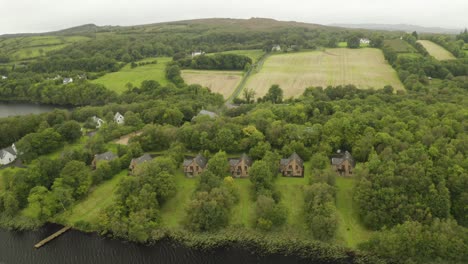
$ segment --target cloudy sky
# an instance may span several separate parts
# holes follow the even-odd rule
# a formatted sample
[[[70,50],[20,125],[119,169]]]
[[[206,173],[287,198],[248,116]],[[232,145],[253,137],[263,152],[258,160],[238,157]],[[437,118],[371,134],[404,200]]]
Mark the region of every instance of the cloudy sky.
[[[227,1],[219,0],[138,0],[0,0],[0,34],[26,32],[42,32],[61,29],[84,24],[93,23],[99,25],[134,25],[188,19],[214,17],[244,18],[257,17],[264,17],[282,20],[291,20],[323,24],[338,23],[374,23],[397,24],[412,24],[424,26],[434,26],[460,29],[468,26],[468,0],[315,0],[231,0]]]

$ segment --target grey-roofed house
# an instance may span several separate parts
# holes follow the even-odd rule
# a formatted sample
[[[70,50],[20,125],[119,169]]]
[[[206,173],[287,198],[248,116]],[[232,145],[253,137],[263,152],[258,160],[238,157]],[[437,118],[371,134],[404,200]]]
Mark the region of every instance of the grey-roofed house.
[[[136,168],[140,165],[144,163],[152,160],[153,159],[151,155],[149,154],[145,154],[140,157],[132,159],[129,167],[130,171],[132,174],[134,173]]]
[[[207,161],[205,157],[204,157],[200,154],[198,154],[195,158],[191,159],[184,159],[183,166],[185,175],[188,177],[192,177],[200,175],[204,170],[207,164]]]
[[[99,162],[102,161],[111,161],[117,159],[118,157],[117,155],[110,151],[100,154],[96,154],[92,162],[92,166],[95,170],[96,169]]]
[[[340,149],[338,150],[336,155],[333,156],[331,160],[332,166],[332,167],[339,175],[348,177],[352,176],[354,167],[355,167],[355,162],[351,154],[347,151],[346,150],[343,154]]]
[[[17,150],[15,144],[12,144],[11,146],[0,150],[0,165],[7,165],[13,163],[17,158],[17,154],[18,156]]]
[[[285,159],[281,159],[280,164],[280,172],[281,172],[283,176],[292,177],[303,177],[304,175],[304,168],[303,161],[299,156],[298,154],[294,152],[289,158]]]
[[[205,110],[201,110],[198,114],[198,115],[192,118],[192,120],[196,118],[196,117],[203,116],[209,116],[211,118],[215,118],[219,116],[215,113],[210,111]]]
[[[244,153],[245,154],[242,154],[240,158],[236,159],[235,158],[231,159],[229,159],[230,171],[232,176],[237,178],[244,177],[248,177],[249,175],[249,170],[252,164],[252,159],[249,157]]]

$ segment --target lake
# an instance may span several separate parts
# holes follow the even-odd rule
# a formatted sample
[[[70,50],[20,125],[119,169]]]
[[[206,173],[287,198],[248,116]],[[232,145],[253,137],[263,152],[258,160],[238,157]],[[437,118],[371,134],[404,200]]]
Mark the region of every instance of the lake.
[[[13,116],[32,114],[38,114],[52,111],[57,107],[46,105],[31,104],[25,103],[8,103],[0,102],[0,118],[4,117]]]
[[[0,230],[0,264],[21,264],[25,263],[44,264],[77,264],[88,263],[111,264],[130,263],[135,264],[166,263],[182,263],[205,264],[216,263],[231,264],[266,263],[270,264],[297,263],[312,263],[293,256],[282,256],[278,255],[260,256],[244,249],[234,248],[225,248],[207,252],[188,248],[168,241],[161,241],[154,245],[149,246],[109,239],[101,237],[96,234],[89,234],[71,230],[38,250],[32,247],[38,242],[62,227],[55,225],[47,225],[36,231],[17,232]]]

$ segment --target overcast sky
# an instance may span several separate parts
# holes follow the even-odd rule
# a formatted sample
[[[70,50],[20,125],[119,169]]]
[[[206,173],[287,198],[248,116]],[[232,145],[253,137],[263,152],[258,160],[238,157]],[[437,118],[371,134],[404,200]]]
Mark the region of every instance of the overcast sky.
[[[234,18],[266,17],[281,20],[290,20],[322,24],[339,23],[374,23],[397,24],[412,24],[424,26],[434,26],[459,29],[468,27],[468,0],[315,0],[232,0],[228,1],[218,0],[73,0],[0,0],[0,34],[26,32],[43,32],[62,29],[79,25],[91,23],[99,25],[135,25],[178,20],[213,17]]]

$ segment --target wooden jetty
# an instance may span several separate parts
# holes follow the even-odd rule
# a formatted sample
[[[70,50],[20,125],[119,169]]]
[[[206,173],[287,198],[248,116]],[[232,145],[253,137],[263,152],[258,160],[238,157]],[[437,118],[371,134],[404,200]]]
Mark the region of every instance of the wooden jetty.
[[[64,227],[55,233],[41,241],[35,245],[33,246],[37,249],[38,249],[46,244],[51,241],[68,231],[68,230],[72,228],[68,226],[69,227]]]

